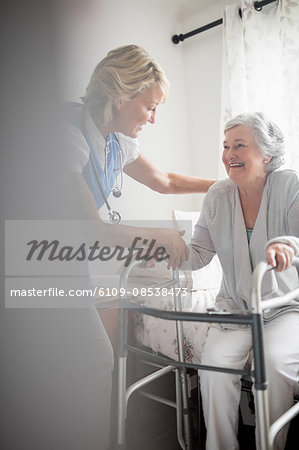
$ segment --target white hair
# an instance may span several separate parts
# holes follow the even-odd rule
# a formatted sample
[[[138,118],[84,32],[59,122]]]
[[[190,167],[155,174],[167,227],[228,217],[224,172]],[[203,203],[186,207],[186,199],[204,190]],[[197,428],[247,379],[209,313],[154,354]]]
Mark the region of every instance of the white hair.
[[[262,155],[266,158],[271,157],[270,161],[266,166],[266,171],[270,172],[280,167],[285,162],[285,140],[282,132],[278,126],[274,122],[270,120],[261,112],[257,112],[255,113],[244,113],[237,116],[226,123],[224,130],[225,134],[229,130],[237,126],[241,125],[249,127],[253,130],[256,142]]]

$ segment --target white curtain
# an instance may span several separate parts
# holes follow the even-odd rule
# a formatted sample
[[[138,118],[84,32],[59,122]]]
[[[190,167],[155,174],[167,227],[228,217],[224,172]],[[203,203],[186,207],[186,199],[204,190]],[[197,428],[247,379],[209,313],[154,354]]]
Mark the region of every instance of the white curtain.
[[[222,117],[222,130],[226,121],[238,114],[245,112],[262,111],[277,123],[282,129],[287,139],[287,160],[286,167],[290,167],[299,171],[299,0],[280,0],[269,5],[263,7],[262,11],[256,11],[253,4],[254,0],[242,0],[237,3],[226,7],[224,15],[224,39]],[[239,14],[240,8],[242,12],[242,20]]]

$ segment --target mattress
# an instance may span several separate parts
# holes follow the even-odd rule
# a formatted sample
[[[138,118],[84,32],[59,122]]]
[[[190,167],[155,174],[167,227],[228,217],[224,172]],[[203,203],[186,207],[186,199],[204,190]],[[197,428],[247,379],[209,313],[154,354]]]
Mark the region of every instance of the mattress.
[[[182,310],[190,312],[206,312],[208,308],[214,308],[215,299],[220,287],[222,276],[221,265],[216,255],[206,267],[196,271],[180,271],[180,285],[184,290],[182,294]],[[136,343],[149,348],[154,351],[176,360],[178,359],[178,348],[176,336],[176,325],[175,321],[156,318],[136,312],[134,316],[134,334]],[[130,273],[128,280],[128,291],[132,292],[141,293],[141,289],[156,285],[172,278],[165,260],[151,268],[146,268],[139,266],[134,267]],[[206,339],[210,325],[209,323],[195,322],[187,322],[183,323],[184,332],[185,362],[200,363],[201,355]],[[186,243],[190,242],[194,227],[199,217],[199,212],[187,212],[174,210],[173,215],[175,228],[186,231],[183,237]],[[146,306],[170,311],[174,310],[173,296],[160,290],[160,295],[142,296],[142,302]],[[98,309],[116,307],[119,299],[110,295],[109,297],[96,297],[96,305]],[[119,278],[124,268],[122,265],[117,271]],[[119,281],[114,286],[118,286]],[[119,288],[114,288],[117,292]]]
[[[178,347],[176,335],[176,322],[171,320],[166,320],[142,314],[137,311],[134,314],[134,334],[136,343],[149,348],[155,352],[160,353],[175,360],[178,360]],[[218,289],[193,289],[189,279],[183,275],[180,284],[181,290],[182,310],[189,312],[205,312],[210,308],[214,307]],[[210,325],[209,323],[199,322],[183,322],[184,338],[185,362],[200,363],[201,355]],[[137,274],[133,272],[128,281],[129,288],[141,292],[142,287],[152,286],[160,282],[166,281],[170,277],[163,277],[161,273],[152,274],[148,273],[143,269],[144,273],[141,276],[142,270],[141,268]],[[174,300],[172,295],[165,290],[162,296],[162,290],[160,290],[160,295],[142,296],[142,305],[168,311],[174,311]]]

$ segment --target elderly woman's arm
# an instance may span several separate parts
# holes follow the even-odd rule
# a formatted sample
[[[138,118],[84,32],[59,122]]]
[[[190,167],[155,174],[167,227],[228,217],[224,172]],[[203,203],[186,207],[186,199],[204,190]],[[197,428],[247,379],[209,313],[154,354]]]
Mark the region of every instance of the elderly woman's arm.
[[[191,243],[189,246],[189,256],[188,260],[184,263],[183,268],[187,270],[196,270],[201,268],[207,265],[212,259],[216,254],[215,250],[206,222],[203,210],[195,227]]]

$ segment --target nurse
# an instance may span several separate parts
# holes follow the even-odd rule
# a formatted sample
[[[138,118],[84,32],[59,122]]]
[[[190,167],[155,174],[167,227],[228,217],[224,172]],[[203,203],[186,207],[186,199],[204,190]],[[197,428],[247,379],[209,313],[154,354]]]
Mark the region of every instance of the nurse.
[[[149,243],[155,241],[154,251],[159,247],[164,247],[168,256],[168,266],[174,268],[181,266],[188,257],[189,250],[182,238],[184,232],[168,228],[154,228],[126,226],[119,223],[120,219],[119,212],[111,210],[109,202],[111,193],[117,198],[121,195],[123,187],[123,172],[135,180],[158,192],[166,194],[203,193],[216,181],[165,172],[157,167],[140,153],[137,137],[147,123],[154,124],[157,107],[167,99],[169,83],[162,69],[142,48],[135,45],[127,45],[111,51],[96,67],[86,91],[82,104],[72,103],[67,105],[68,122],[68,138],[71,166],[74,182],[74,197],[84,219],[95,219],[98,224],[99,235],[102,240],[101,245],[132,247],[134,240],[141,238]],[[93,373],[91,379],[98,377],[99,390],[93,392],[93,398],[97,399],[100,411],[95,411],[95,416],[101,423],[101,448],[106,448],[109,431],[109,405],[111,393],[111,384],[113,361],[113,353],[108,351],[110,343],[101,322],[98,313],[92,325],[100,347],[97,353],[90,355],[101,364],[100,373]],[[108,210],[109,223],[102,222],[98,211],[104,204]]]
[[[121,196],[123,185],[123,172],[137,181],[160,193],[173,194],[204,193],[216,181],[166,172],[158,168],[148,159],[140,153],[137,137],[147,123],[154,124],[157,107],[167,99],[169,83],[162,69],[141,47],[134,45],[126,45],[113,50],[96,66],[83,99],[83,104],[69,104],[71,125],[69,130],[71,158],[73,170],[78,176],[77,181],[86,198],[85,204],[90,206],[90,217],[98,218],[97,210],[106,203],[110,222],[117,224],[120,220],[119,212],[111,210],[108,198],[111,193],[116,197]],[[155,239],[157,245],[165,248],[169,257],[169,266],[175,268],[182,265],[188,256],[188,249],[181,237],[183,233],[176,230],[159,228],[154,230],[147,228],[137,229],[133,227],[118,226],[112,227],[99,221],[103,235],[108,242],[126,246],[131,245],[135,237],[140,236],[150,242]]]

